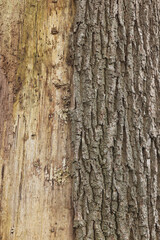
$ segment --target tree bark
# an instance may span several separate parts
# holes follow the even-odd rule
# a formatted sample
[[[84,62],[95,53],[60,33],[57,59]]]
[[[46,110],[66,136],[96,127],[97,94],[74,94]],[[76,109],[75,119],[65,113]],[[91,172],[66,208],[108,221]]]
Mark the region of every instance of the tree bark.
[[[74,153],[73,166],[74,179],[73,184],[73,193],[75,240],[81,240],[156,240],[160,239],[160,159],[158,159],[159,149],[159,127],[160,117],[158,106],[160,100],[159,96],[160,76],[160,0],[139,0],[125,0],[96,0],[90,1],[82,0],[76,2],[76,14],[74,28],[72,49],[74,62],[73,80],[74,90],[74,106],[72,110],[72,140]]]
[[[1,0],[0,7],[0,102],[1,106],[0,119],[0,240],[37,240],[42,239],[73,240],[160,240],[160,149],[159,126],[160,120],[159,107],[160,97],[159,93],[160,85],[160,0],[154,0],[51,0],[26,0],[22,1],[14,0]]]
[[[72,68],[68,66],[66,59],[69,41],[69,36],[74,14],[74,5],[72,0],[60,0],[56,1],[50,0],[27,0],[23,1],[15,0],[1,0],[0,5],[0,44],[1,48],[0,77],[0,103],[1,107],[0,116],[0,222],[0,240],[6,240],[13,239],[17,240],[64,239],[71,240],[73,236],[72,225],[71,190],[71,182],[70,171],[71,159],[70,136],[68,114],[68,110],[70,102],[70,84]]]

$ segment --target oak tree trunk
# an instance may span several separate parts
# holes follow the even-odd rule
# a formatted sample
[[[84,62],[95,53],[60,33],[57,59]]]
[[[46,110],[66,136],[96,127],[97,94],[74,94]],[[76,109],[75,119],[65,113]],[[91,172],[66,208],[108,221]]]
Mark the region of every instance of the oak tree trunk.
[[[72,50],[74,62],[73,82],[74,88],[74,107],[72,111],[72,139],[74,147],[73,172],[74,174],[73,191],[74,216],[75,240],[160,240],[160,160],[158,156],[160,149],[159,135],[160,111],[158,113],[160,82],[160,0],[154,0],[87,0],[76,1],[76,14],[74,26]]]
[[[160,240],[160,159],[158,159],[160,151],[159,132],[160,115],[158,107],[159,102],[160,76],[160,0],[154,0],[31,0],[22,1],[14,0],[0,0],[0,102],[1,106],[0,119],[0,240],[30,240],[52,240]]]

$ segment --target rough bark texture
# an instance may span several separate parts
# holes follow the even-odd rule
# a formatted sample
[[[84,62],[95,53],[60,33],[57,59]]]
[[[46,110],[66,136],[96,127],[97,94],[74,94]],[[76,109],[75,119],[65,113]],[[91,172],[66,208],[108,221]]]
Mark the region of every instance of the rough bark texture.
[[[72,0],[0,0],[0,104],[1,108],[0,113],[0,226],[0,239],[3,240],[28,240],[53,239],[60,240],[64,239],[71,240],[72,236],[71,184],[71,179],[69,171],[71,159],[69,122],[67,117],[68,113],[68,107],[70,103],[70,82],[72,69],[66,62],[68,48],[70,28],[72,24],[74,12],[74,6]]]
[[[0,116],[0,240],[45,240],[55,239],[60,240],[134,240],[160,240],[160,161],[158,157],[160,153],[159,132],[160,115],[158,111],[160,82],[160,0],[75,0],[76,8],[73,33],[69,44],[69,39],[74,13],[74,3],[70,0],[0,0],[0,103],[1,107]],[[73,157],[73,196],[75,237],[72,231],[71,189],[70,164]],[[68,119],[69,102],[72,94],[71,125]],[[72,132],[73,154],[70,145],[70,128]],[[70,82],[73,66],[73,81],[70,89]],[[68,55],[68,45],[71,51]]]
[[[72,139],[74,151],[73,173],[74,183],[73,190],[75,240],[82,240],[160,240],[160,160],[158,156],[160,148],[158,134],[159,129],[160,115],[158,111],[160,82],[160,0],[76,0],[76,16],[72,40],[74,71],[73,79],[74,89],[74,106],[71,112],[72,126]]]

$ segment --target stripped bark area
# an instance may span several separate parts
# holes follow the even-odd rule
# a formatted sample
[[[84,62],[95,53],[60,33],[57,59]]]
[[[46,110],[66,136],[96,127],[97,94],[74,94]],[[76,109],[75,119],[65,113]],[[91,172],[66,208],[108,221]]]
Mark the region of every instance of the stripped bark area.
[[[154,0],[87,0],[76,0],[76,15],[72,40],[72,57],[74,66],[73,81],[73,107],[71,112],[72,126],[72,139],[74,155],[73,164],[73,195],[75,240],[160,240],[160,159],[158,159],[160,151],[159,132],[160,114],[158,108],[159,103],[160,75],[160,0]]]
[[[1,0],[0,5],[0,80],[0,173],[0,240],[30,240],[48,240],[52,239],[63,240],[73,240],[72,225],[71,190],[71,180],[70,171],[71,159],[70,136],[70,124],[68,118],[68,114],[70,102],[70,81],[72,72],[72,68],[67,64],[67,54],[69,42],[69,36],[73,20],[74,12],[74,5],[72,0],[60,0],[56,1],[48,0],[27,0],[23,1],[15,0]]]

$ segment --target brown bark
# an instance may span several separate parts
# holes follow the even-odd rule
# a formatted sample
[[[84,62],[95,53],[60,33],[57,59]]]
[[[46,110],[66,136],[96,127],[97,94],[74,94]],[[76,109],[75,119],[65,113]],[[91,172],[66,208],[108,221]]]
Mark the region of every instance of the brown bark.
[[[66,64],[66,58],[68,49],[70,28],[72,24],[74,12],[73,2],[70,0],[63,1],[63,0],[54,1],[50,0],[29,0],[25,1],[13,0],[1,0],[0,5],[0,52],[1,56],[0,69],[0,103],[1,107],[0,116],[0,226],[0,240],[13,239],[18,240],[27,239],[33,239],[37,240],[42,239],[63,239],[72,240],[72,234],[71,186],[70,167],[71,159],[69,126],[68,113],[68,109],[70,102],[70,82],[72,69]]]
[[[73,172],[74,176],[73,195],[75,217],[74,215],[75,240],[147,240],[160,240],[160,159],[158,159],[159,150],[159,113],[158,106],[159,102],[160,64],[160,29],[159,25],[160,19],[160,0],[154,0],[130,0],[96,0],[90,1],[82,0],[76,2],[76,15],[74,28],[72,49],[74,61],[73,83],[74,87],[74,102],[75,106],[72,110],[72,138],[74,153]]]
[[[160,63],[159,58],[160,48],[160,33],[159,29],[160,15],[160,0],[76,0],[75,4],[70,0],[28,0],[24,1],[12,0],[1,0],[0,7],[0,44],[1,48],[0,65],[0,174],[0,240],[10,239],[19,240],[25,239],[88,240],[160,240],[160,193],[159,126],[160,118],[159,109]],[[74,223],[72,225],[71,183],[70,164],[73,159],[73,195]],[[74,29],[71,28],[75,10]],[[67,119],[69,111],[71,122]],[[71,133],[73,148],[71,152]],[[73,235],[72,226],[74,227],[75,236]],[[73,82],[70,82],[73,72]]]

